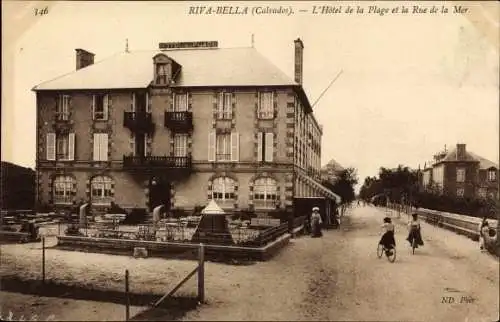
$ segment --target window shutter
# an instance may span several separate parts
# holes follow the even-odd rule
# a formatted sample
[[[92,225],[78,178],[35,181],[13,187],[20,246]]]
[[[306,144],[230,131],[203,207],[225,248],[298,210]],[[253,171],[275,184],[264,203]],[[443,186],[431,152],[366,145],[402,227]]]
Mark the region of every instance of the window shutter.
[[[100,159],[102,161],[108,161],[108,134],[106,133],[101,133],[100,136]]]
[[[95,120],[95,112],[96,100],[96,96],[94,95],[92,95],[92,119]]]
[[[263,161],[263,134],[262,132],[258,132],[257,135],[258,146],[257,147],[257,161]]]
[[[100,134],[98,133],[94,133],[93,138],[93,159],[94,161],[98,161],[100,160],[99,155],[100,151],[99,147],[100,143]]]
[[[266,133],[265,140],[265,161],[268,162],[272,162],[273,160],[273,156],[274,144],[273,140],[274,136],[274,133],[270,132],[268,133]]]
[[[146,91],[146,112],[149,112],[147,113],[151,112],[151,101],[149,95],[148,91],[147,93]]]
[[[216,133],[215,131],[211,131],[209,134],[208,147],[208,160],[209,162],[213,162],[215,161],[216,147]]]
[[[72,97],[70,96],[68,96],[68,120],[71,116],[71,114],[73,110],[72,107]]]
[[[52,161],[56,159],[56,134],[54,133],[47,133],[47,140],[46,145],[47,143],[46,150],[46,156],[47,160]]]
[[[133,132],[132,132],[130,136],[130,141],[131,155],[135,156],[135,136]]]
[[[239,159],[239,133],[237,132],[232,132],[231,135],[231,161],[238,161]]]
[[[218,118],[223,118],[224,108],[224,93],[222,92],[219,93],[218,106],[218,111],[217,109]]]
[[[108,119],[109,103],[109,96],[110,95],[106,94],[103,99],[103,119],[106,120]]]
[[[68,160],[74,160],[75,158],[75,133],[69,133],[68,138]]]

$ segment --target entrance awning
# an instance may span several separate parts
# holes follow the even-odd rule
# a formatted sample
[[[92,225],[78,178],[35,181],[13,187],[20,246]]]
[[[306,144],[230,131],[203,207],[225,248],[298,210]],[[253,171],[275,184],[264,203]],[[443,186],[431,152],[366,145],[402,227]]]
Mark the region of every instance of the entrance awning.
[[[341,204],[342,198],[327,188],[310,177],[301,175],[301,178],[308,182],[313,186],[319,189],[324,196],[329,198],[335,200],[337,204]]]

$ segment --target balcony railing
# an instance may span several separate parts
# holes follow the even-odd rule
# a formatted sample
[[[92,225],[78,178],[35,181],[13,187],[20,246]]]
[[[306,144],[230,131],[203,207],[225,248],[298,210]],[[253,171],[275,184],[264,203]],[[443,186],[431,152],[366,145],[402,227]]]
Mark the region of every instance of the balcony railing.
[[[192,112],[183,111],[181,112],[166,112],[164,117],[165,127],[177,132],[188,131],[192,129],[193,125]]]
[[[152,115],[148,112],[124,112],[124,126],[128,128],[132,131],[135,132],[148,133],[152,132],[154,128],[154,124],[152,120]]]
[[[170,156],[123,156],[123,164],[124,168],[145,169],[151,168],[172,169],[190,169],[192,164],[192,158],[189,156],[182,157]]]

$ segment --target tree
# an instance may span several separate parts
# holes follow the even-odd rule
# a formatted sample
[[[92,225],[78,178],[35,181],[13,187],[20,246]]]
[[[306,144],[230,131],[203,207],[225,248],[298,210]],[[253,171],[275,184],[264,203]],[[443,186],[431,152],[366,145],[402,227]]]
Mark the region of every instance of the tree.
[[[342,205],[342,214],[344,211],[346,206],[355,200],[355,194],[354,187],[358,182],[357,173],[356,169],[352,168],[349,168],[338,171],[334,176],[330,176],[331,180],[325,179],[322,184],[331,190],[342,198],[341,207]]]

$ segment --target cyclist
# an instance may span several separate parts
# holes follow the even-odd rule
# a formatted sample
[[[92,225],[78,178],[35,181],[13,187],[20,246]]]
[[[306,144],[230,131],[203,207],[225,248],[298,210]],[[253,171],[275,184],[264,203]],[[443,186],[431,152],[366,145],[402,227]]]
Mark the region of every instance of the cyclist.
[[[417,241],[416,242],[416,248],[418,248],[418,246],[423,246],[424,244],[421,235],[421,228],[420,221],[418,218],[418,214],[414,213],[412,215],[412,219],[408,225],[409,231],[409,236],[408,234],[407,241],[411,244],[409,245],[413,245],[413,240]]]
[[[394,225],[392,222],[391,218],[387,217],[386,216],[383,220],[383,225],[381,226],[384,230],[385,232],[381,238],[379,244],[383,245],[386,250],[386,255],[391,257],[392,253],[392,249],[396,246],[396,244],[394,236]]]

